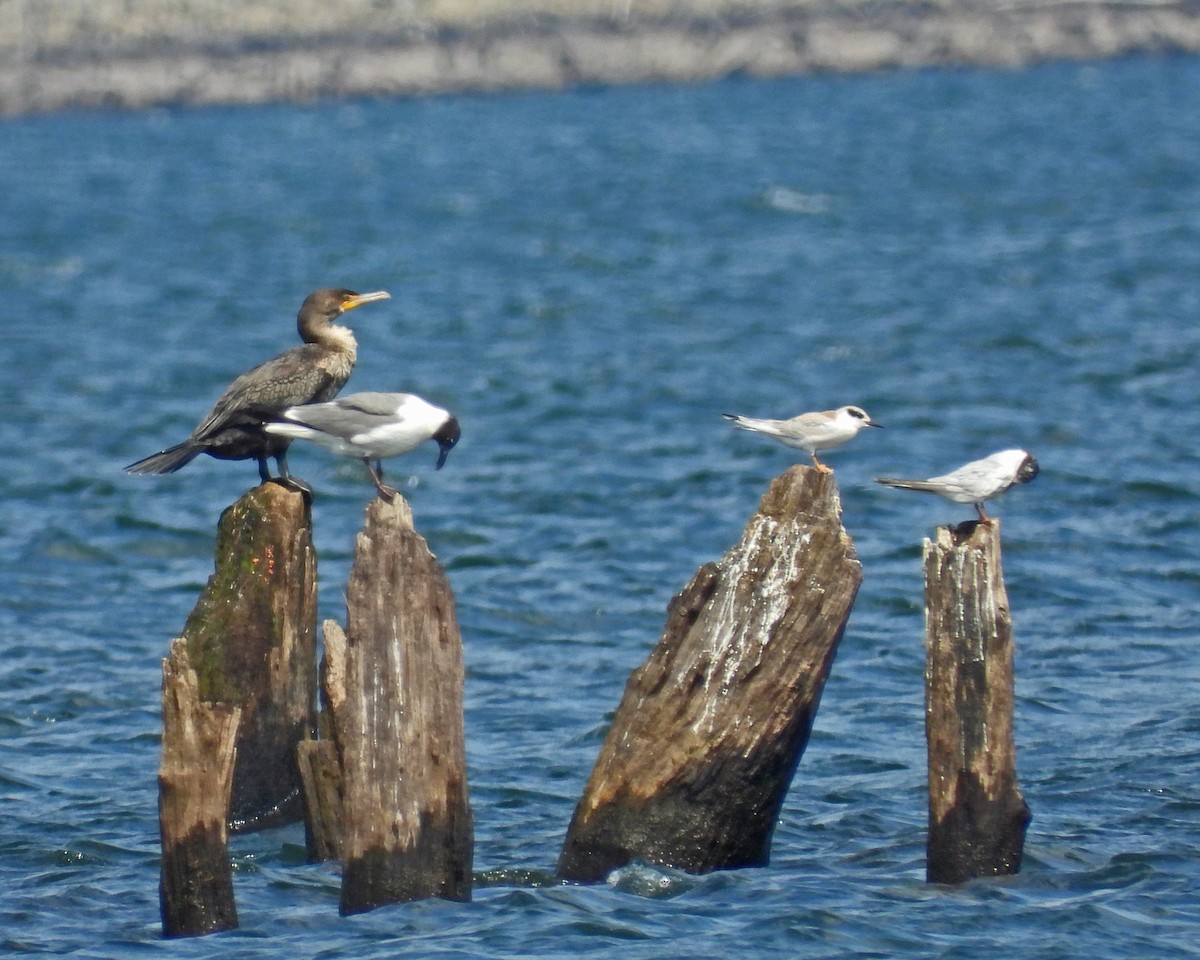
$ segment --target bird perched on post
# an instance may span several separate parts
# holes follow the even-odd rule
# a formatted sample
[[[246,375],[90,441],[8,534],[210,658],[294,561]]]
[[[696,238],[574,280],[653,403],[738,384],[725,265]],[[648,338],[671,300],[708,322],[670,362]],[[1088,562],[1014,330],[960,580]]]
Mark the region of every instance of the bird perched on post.
[[[983,502],[998,496],[1014,485],[1028,483],[1038,475],[1039,467],[1035,458],[1024,449],[1008,449],[966,464],[949,473],[924,480],[910,480],[884,477],[875,479],[878,483],[896,488],[934,493],[956,503],[973,503],[981,523],[989,525],[992,521],[983,508]]]
[[[731,414],[722,415],[741,429],[760,433],[774,438],[788,446],[806,451],[812,458],[817,469],[825,473],[833,472],[817,459],[817,452],[838,447],[850,441],[865,427],[881,427],[861,407],[851,405],[828,411],[804,413],[786,420],[758,419]]]
[[[398,492],[383,482],[382,459],[409,453],[428,440],[436,441],[440,449],[435,469],[441,469],[450,451],[460,439],[460,425],[453,415],[413,394],[401,393],[364,392],[341,397],[333,401],[291,407],[280,412],[262,426],[269,435],[314,442],[342,456],[359,458],[363,461],[381,497],[391,500]]]
[[[296,325],[303,342],[237,377],[218,399],[210,412],[196,427],[187,440],[124,468],[131,474],[161,475],[175,472],[202,453],[223,460],[257,459],[261,481],[265,483],[271,479],[266,458],[274,457],[282,481],[301,488],[305,486],[290,477],[285,458],[290,439],[263,431],[264,416],[299,404],[328,401],[337,395],[348,379],[356,361],[357,343],[350,329],[332,322],[343,314],[362,305],[391,298],[385,290],[361,294],[349,290],[331,288],[314,291],[302,303]]]

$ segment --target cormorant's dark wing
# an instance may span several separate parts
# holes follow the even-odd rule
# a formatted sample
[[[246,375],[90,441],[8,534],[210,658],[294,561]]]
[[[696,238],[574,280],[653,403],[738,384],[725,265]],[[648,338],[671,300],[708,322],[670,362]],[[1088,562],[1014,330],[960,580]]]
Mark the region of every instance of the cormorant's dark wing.
[[[320,346],[305,344],[290,349],[239,376],[218,399],[210,413],[193,431],[191,440],[204,441],[231,427],[261,424],[264,412],[277,412],[289,407],[326,399],[328,393],[341,385],[318,363],[324,352]]]

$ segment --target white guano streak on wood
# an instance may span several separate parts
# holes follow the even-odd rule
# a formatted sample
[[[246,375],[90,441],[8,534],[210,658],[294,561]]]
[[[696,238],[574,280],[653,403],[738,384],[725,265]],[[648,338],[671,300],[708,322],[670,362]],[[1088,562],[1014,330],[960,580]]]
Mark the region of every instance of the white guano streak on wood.
[[[694,733],[712,733],[718,726],[718,715],[751,657],[761,656],[777,625],[789,609],[791,586],[801,574],[801,557],[812,538],[811,530],[798,531],[795,519],[782,520],[760,515],[755,517],[741,542],[720,560],[720,586],[707,614],[697,628],[708,627],[705,648],[708,658],[705,686],[706,696],[704,709],[693,725]],[[750,605],[741,604],[739,587],[745,580],[756,584]],[[779,550],[778,543],[796,543],[793,549]],[[716,694],[711,688],[714,681],[721,683]]]

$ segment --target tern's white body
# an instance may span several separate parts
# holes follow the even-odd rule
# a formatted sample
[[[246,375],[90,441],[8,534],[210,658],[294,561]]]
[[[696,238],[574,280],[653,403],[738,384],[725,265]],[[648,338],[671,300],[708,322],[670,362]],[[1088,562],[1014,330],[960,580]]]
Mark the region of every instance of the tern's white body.
[[[449,451],[459,439],[459,426],[453,415],[413,394],[366,392],[341,397],[330,402],[292,407],[280,412],[278,421],[264,424],[264,430],[272,434],[314,442],[340,455],[363,459],[382,494],[389,496],[395,492],[382,484],[379,460],[409,453],[426,441],[436,440],[441,448],[437,468],[442,466]]]
[[[981,520],[988,520],[981,503],[1000,495],[1016,484],[1029,482],[1036,477],[1039,469],[1035,458],[1024,449],[1008,449],[969,463],[949,473],[924,480],[908,480],[896,478],[875,478],[879,483],[898,488],[934,493],[956,503],[974,504]]]
[[[786,420],[759,419],[730,414],[723,415],[739,428],[773,437],[789,447],[803,450],[809,454],[820,469],[827,469],[816,457],[817,452],[835,448],[844,445],[852,439],[865,427],[878,426],[862,408],[855,406],[844,406],[834,410],[804,413]]]

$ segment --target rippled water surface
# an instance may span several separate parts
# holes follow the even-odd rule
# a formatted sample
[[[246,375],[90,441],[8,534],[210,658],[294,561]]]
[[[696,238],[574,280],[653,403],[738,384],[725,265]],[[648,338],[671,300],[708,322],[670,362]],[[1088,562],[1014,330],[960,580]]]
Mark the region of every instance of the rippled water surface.
[[[1176,59],[1000,72],[925,72],[536,95],[36,118],[0,124],[0,289],[4,294],[0,496],[0,953],[273,957],[894,957],[899,956],[1188,957],[1200,938],[1199,455],[1200,61]],[[253,465],[201,459],[171,478],[125,477],[122,465],[183,438],[234,374],[294,343],[293,315],[308,290],[329,284],[392,290],[394,300],[354,313],[361,359],[348,389],[415,390],[456,410],[464,439],[438,474],[432,448],[391,465],[456,590],[466,649],[468,746],[476,838],[474,903],[422,902],[339,919],[337,869],[305,864],[299,827],[234,838],[240,930],[197,941],[159,939],[157,796],[160,661],[210,571],[217,516],[256,480]],[[770,479],[794,461],[789,450],[728,428],[720,413],[783,414],[858,403],[887,426],[829,455],[866,577],[776,833],[771,867],[692,877],[635,866],[592,888],[549,882],[566,826],[627,678],[657,640],[669,597],[735,541]],[[1036,452],[1043,475],[999,503],[1016,639],[1018,773],[1033,815],[1020,876],[950,889],[925,886],[921,538],[971,511],[871,483],[879,473],[924,474],[1015,444]],[[358,464],[297,445],[290,464],[315,487],[322,615],[340,617],[354,536],[372,490]]]

